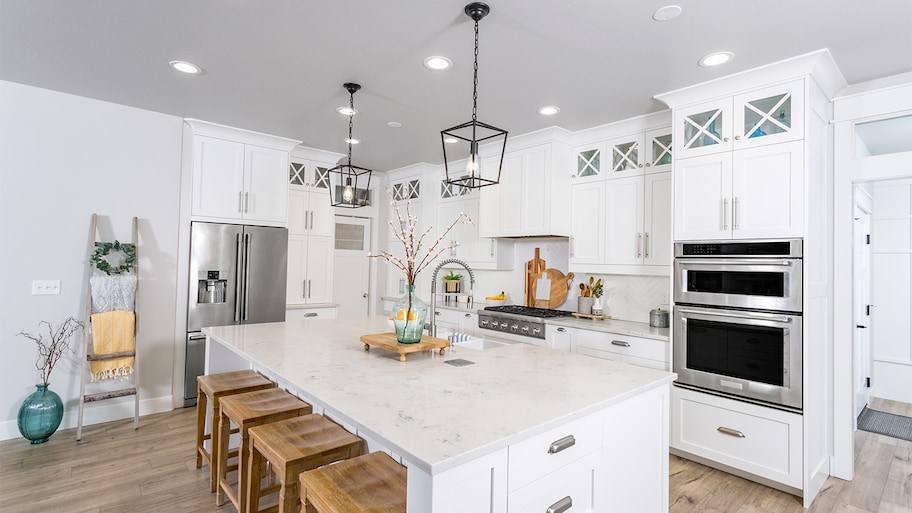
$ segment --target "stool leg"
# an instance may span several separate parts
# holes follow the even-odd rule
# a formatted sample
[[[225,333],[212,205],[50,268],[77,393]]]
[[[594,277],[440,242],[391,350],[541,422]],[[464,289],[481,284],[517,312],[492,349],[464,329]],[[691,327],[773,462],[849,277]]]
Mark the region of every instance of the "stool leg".
[[[292,469],[286,468],[285,474],[282,479],[280,486],[279,497],[279,508],[278,513],[297,513],[300,502],[298,479],[297,473]]]
[[[237,493],[239,513],[246,513],[247,490],[248,486],[244,479],[251,480],[251,474],[248,474],[248,467],[250,458],[249,450],[247,447],[250,442],[248,436],[246,426],[241,426],[240,429],[241,438],[238,450],[238,493]],[[259,476],[261,475],[258,471],[257,475],[257,487],[259,484]]]
[[[248,513],[259,513],[260,484],[260,477],[262,473],[265,459],[256,447],[255,442],[251,441],[250,446],[247,473],[248,477],[247,482],[247,496],[246,509]]]
[[[210,492],[216,492],[218,488],[219,477],[218,474],[218,466],[215,462],[220,461],[221,447],[221,439],[219,423],[219,416],[220,410],[218,398],[213,398],[210,417]],[[226,434],[226,441],[228,436],[231,436]],[[227,453],[227,444],[226,446],[226,455]]]
[[[226,475],[227,477],[228,444],[230,436],[230,419],[225,415],[220,413],[218,444],[218,456],[217,460],[215,458],[215,452],[213,449],[213,461],[217,461],[217,465],[218,470],[214,480],[216,487],[216,505],[220,506],[224,504],[224,493],[222,487],[222,481],[225,480],[225,486],[227,486]]]
[[[203,394],[198,384],[198,397],[196,409],[197,417],[197,422],[196,445],[197,449],[196,454],[196,468],[201,468],[203,459],[201,451],[205,450],[204,446],[207,397]]]

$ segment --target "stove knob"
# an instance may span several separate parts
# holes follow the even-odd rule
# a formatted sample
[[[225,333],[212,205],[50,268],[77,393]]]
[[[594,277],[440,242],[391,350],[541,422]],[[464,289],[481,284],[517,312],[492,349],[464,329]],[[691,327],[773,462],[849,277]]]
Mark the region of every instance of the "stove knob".
[[[513,324],[510,328],[511,332],[515,333],[516,332],[517,332],[519,327],[518,324]]]
[[[483,319],[479,321],[481,322],[480,323],[481,327],[486,327],[488,326],[488,322],[487,319]]]
[[[528,334],[529,330],[529,327],[527,326],[523,326],[521,329],[522,333],[524,334]]]
[[[540,335],[541,331],[541,329],[539,328],[533,328],[532,333],[536,336]]]
[[[501,322],[500,325],[501,330],[507,331],[507,323],[505,322]]]

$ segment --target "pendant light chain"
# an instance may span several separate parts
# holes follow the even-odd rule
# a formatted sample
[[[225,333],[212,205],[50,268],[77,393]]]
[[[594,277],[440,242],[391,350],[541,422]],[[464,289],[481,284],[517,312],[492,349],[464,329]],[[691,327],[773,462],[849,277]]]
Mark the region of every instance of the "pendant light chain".
[[[474,26],[475,35],[474,48],[474,70],[473,93],[473,110],[472,117],[473,121],[477,121],[477,102],[478,68],[479,34],[479,21],[476,19]]]

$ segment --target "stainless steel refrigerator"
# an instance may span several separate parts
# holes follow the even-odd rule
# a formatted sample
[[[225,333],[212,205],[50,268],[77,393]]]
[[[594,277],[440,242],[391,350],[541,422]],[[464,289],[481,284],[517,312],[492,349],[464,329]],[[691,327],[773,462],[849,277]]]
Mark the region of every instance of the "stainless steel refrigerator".
[[[199,222],[191,222],[188,308],[184,392],[184,406],[193,406],[197,401],[197,376],[204,374],[205,358],[205,337],[201,331],[203,327],[285,321],[288,229],[283,228]]]

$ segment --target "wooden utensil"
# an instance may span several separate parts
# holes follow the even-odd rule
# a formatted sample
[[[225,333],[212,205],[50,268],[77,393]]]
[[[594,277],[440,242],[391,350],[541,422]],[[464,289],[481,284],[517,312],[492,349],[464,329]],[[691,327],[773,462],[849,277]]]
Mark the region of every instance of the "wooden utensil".
[[[540,258],[540,248],[535,248],[534,253],[534,258],[526,263],[524,289],[524,306],[534,306],[535,302],[535,298],[533,286],[535,278],[546,269],[546,262]]]
[[[546,269],[539,274],[532,282],[532,298],[534,299],[536,295],[538,280],[543,278],[550,280],[549,300],[535,300],[531,306],[542,308],[548,308],[553,309],[559,307],[566,299],[574,274],[571,272],[565,275],[560,271],[555,269]]]

